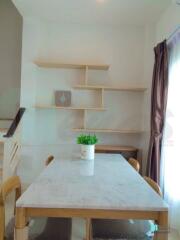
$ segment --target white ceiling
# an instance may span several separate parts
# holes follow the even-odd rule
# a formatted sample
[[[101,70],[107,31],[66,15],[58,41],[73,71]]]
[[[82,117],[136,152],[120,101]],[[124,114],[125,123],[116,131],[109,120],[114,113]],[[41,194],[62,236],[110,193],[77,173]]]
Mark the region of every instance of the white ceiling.
[[[52,21],[56,21],[66,23],[75,23],[98,24],[108,24],[112,25],[127,24],[143,25],[157,21],[159,17],[166,8],[170,5],[172,0],[12,0],[21,13],[25,17],[35,17],[44,19]]]

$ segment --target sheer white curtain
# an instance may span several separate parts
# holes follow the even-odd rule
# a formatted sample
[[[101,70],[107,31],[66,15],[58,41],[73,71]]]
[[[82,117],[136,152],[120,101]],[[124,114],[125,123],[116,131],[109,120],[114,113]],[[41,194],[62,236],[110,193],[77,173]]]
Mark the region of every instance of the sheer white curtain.
[[[167,106],[166,119],[164,131],[164,136],[162,150],[162,169],[161,175],[162,177],[161,182],[163,185],[165,199],[168,203],[170,207],[170,225],[171,229],[175,230],[180,234],[180,30],[168,44],[169,52],[169,78],[168,99]]]

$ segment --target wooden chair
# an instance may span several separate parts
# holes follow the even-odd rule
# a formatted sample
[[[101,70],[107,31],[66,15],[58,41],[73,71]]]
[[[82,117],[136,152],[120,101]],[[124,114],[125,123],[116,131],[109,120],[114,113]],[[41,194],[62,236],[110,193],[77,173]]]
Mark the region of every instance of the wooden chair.
[[[132,166],[138,173],[140,169],[140,164],[139,163],[136,159],[132,158],[131,157],[128,161],[131,166]]]
[[[30,227],[29,236],[29,240],[42,240],[46,239],[61,240],[70,240],[71,238],[71,227],[72,223],[71,219],[67,218],[39,218],[34,221],[31,221],[29,225]],[[11,176],[8,180],[3,183],[0,189],[0,240],[13,240],[14,224],[15,223],[14,218],[11,220],[7,227],[6,231],[7,239],[5,236],[5,205],[6,197],[15,190],[15,200],[16,200],[20,197],[21,193],[21,185],[20,178],[16,176],[12,177]],[[42,229],[42,232],[38,232],[41,231],[38,229]]]
[[[50,155],[45,162],[46,167],[47,166],[54,160],[54,156]]]
[[[163,196],[162,193],[160,186],[153,180],[149,177],[144,176],[144,179],[154,190],[155,191],[160,195],[161,198]]]
[[[21,193],[21,185],[19,177],[15,176],[14,176],[10,178],[5,182],[1,185],[0,190],[0,240],[4,240],[5,238],[5,202],[8,195],[13,191],[15,191],[15,200],[16,200],[20,197]]]

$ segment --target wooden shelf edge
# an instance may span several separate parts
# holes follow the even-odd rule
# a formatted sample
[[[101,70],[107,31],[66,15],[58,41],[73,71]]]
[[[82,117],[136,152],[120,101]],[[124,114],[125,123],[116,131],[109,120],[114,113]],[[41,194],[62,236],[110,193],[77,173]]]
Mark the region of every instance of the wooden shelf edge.
[[[82,110],[97,111],[106,111],[106,110],[105,108],[87,107],[66,107],[50,106],[42,106],[38,105],[34,107],[37,109],[52,109],[67,110]]]
[[[125,129],[127,130],[119,129],[88,129],[78,128],[74,128],[73,131],[78,132],[92,132],[107,133],[113,133],[128,134],[140,134],[144,132],[140,130],[131,130]]]
[[[6,128],[0,128],[0,132],[3,133],[5,133],[9,130]]]
[[[97,145],[96,144],[95,149],[99,151],[103,150],[112,151],[124,151],[131,152],[138,151],[138,148],[131,146],[114,145]]]
[[[89,68],[87,69],[98,70],[108,70],[110,66],[105,64],[80,64],[64,63],[59,62],[51,61],[53,62],[40,61],[36,60],[37,61],[33,61],[35,62],[33,63],[39,67],[46,68],[57,68],[78,69],[86,69],[87,66]]]
[[[104,86],[94,85],[77,85],[72,88],[76,89],[89,90],[101,90],[105,87]]]
[[[126,87],[128,86],[124,87],[123,86],[121,87],[113,87],[94,85],[77,85],[73,87],[75,88],[73,89],[89,90],[98,90],[113,91],[128,91],[139,92],[143,92],[147,90],[147,88],[141,87]]]
[[[13,121],[15,119],[11,118],[0,118],[0,121]]]
[[[3,173],[3,168],[0,167],[0,177],[2,177]]]

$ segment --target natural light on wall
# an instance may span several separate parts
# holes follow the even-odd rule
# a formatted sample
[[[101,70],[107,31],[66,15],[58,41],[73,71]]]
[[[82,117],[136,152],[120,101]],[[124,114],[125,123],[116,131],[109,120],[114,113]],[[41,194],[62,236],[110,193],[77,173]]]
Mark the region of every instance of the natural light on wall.
[[[178,59],[174,59],[170,68],[170,74],[168,96],[167,111],[166,120],[165,137],[164,146],[165,154],[164,159],[165,157],[164,172],[164,183],[166,187],[166,191],[170,198],[176,200],[180,200],[180,188],[176,186],[180,181],[180,156],[179,152],[180,146],[180,105],[179,107],[180,99],[180,91],[179,93],[180,85],[180,55]]]
[[[161,157],[162,165],[161,174],[164,192],[164,197],[169,205],[170,225],[171,230],[179,233],[180,236],[180,189],[179,185],[180,181],[180,31],[179,31],[168,44],[169,52],[169,75],[168,98],[167,105],[166,118],[164,132],[162,150],[162,159]]]

